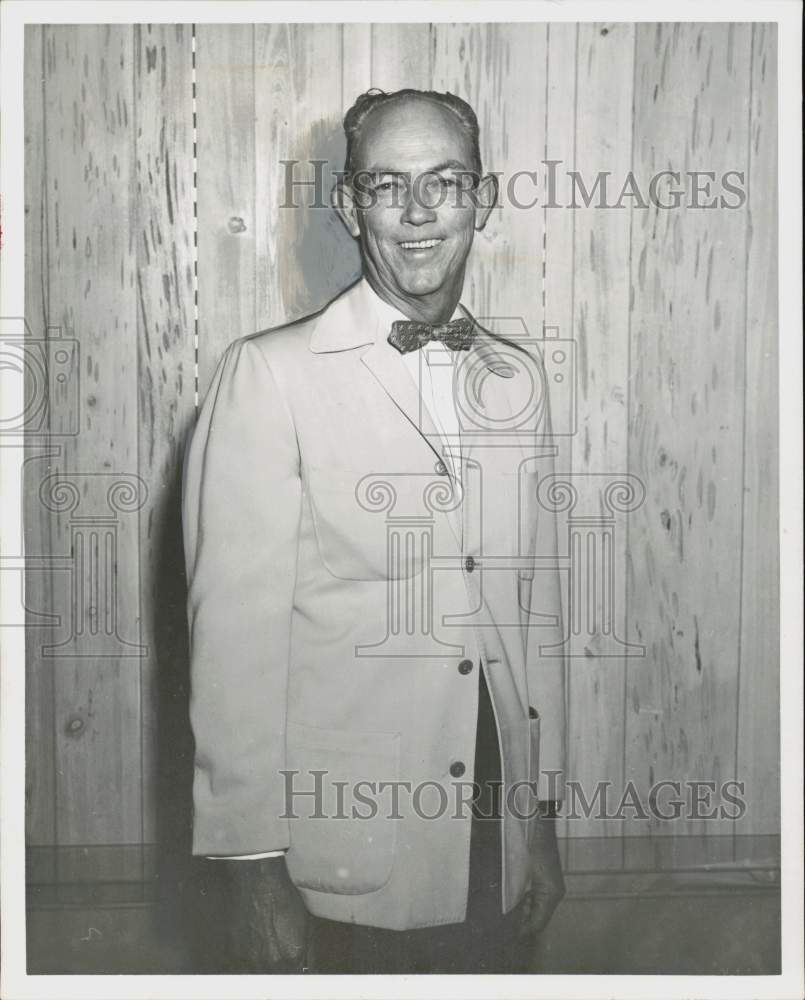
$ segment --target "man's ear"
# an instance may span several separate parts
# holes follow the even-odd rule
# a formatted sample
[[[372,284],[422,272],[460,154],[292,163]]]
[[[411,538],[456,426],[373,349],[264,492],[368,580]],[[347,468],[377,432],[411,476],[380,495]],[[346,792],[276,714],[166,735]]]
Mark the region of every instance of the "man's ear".
[[[478,232],[485,227],[491,213],[497,202],[499,191],[498,177],[493,172],[481,178],[475,191],[476,216],[474,228]]]
[[[359,236],[360,231],[357,218],[357,207],[355,193],[350,184],[341,178],[332,189],[331,196],[331,204],[336,213],[354,239]]]

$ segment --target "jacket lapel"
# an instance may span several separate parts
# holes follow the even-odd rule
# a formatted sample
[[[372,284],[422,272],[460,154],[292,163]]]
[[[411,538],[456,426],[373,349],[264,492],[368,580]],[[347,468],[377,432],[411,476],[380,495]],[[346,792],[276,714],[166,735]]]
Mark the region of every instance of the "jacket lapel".
[[[432,418],[422,402],[419,390],[409,373],[399,353],[381,336],[377,338],[361,359],[393,402],[408,419],[434,453],[435,458],[441,458],[442,450],[441,441]]]
[[[430,414],[422,401],[419,389],[412,378],[399,352],[389,345],[384,336],[379,336],[361,359],[394,403],[410,422],[412,426],[432,451],[434,472],[437,462],[443,461],[443,443]],[[461,504],[446,515],[459,549],[462,545],[462,526],[461,521],[464,505]],[[445,462],[453,489],[459,488],[449,471],[451,463]]]
[[[441,443],[433,420],[421,401],[418,388],[409,374],[401,355],[387,341],[391,320],[378,311],[377,299],[364,278],[347,289],[320,315],[311,335],[310,348],[314,353],[338,352],[369,346],[360,358],[392,401],[405,416],[437,458],[441,458]]]

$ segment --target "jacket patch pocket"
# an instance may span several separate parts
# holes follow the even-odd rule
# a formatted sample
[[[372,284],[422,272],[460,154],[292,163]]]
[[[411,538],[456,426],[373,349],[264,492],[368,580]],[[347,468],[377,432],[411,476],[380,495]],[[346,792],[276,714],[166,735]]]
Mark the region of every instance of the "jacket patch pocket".
[[[289,817],[290,845],[286,858],[289,875],[297,886],[324,892],[347,894],[360,894],[379,890],[389,879],[393,868],[398,821],[388,817],[391,799],[389,792],[382,790],[382,783],[397,781],[399,774],[399,733],[335,730],[289,723],[286,738],[285,813]]]
[[[428,533],[420,529],[415,521],[432,516],[432,475],[424,476],[417,473],[367,474],[366,469],[307,466],[306,476],[315,533],[320,556],[325,567],[335,578],[351,580],[383,580],[408,578],[420,574],[430,555]]]

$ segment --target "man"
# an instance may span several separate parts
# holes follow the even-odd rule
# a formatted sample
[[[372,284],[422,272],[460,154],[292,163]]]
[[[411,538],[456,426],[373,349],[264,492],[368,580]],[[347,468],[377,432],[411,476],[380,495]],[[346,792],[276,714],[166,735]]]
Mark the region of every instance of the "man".
[[[315,316],[233,342],[219,364],[185,459],[184,514],[192,653],[191,719],[196,741],[194,853],[222,859],[230,889],[233,969],[250,972],[329,969],[325,952],[346,954],[345,971],[523,971],[534,938],[564,893],[546,773],[561,772],[564,723],[563,660],[550,652],[562,635],[553,518],[535,502],[537,481],[551,471],[550,427],[544,393],[523,419],[518,416],[542,374],[538,356],[481,328],[459,303],[473,235],[484,227],[496,198],[496,179],[482,175],[476,117],[469,106],[454,95],[409,91],[364,94],[346,115],[347,164],[334,204],[362,253],[364,277]],[[496,788],[495,809],[475,785]],[[504,311],[506,289],[495,290]]]

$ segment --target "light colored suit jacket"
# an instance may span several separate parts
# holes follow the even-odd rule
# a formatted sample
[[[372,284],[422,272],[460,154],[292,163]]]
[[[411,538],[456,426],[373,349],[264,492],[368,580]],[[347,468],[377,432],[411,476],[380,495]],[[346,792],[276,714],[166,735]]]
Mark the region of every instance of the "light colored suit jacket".
[[[462,428],[460,486],[440,457],[440,441],[401,356],[389,343],[371,291],[362,279],[313,317],[233,342],[220,361],[186,454],[183,505],[191,651],[191,720],[196,743],[194,854],[231,855],[287,848],[286,863],[311,912],[326,918],[397,929],[462,921],[466,911],[470,834],[467,786],[473,776],[480,662],[486,673],[500,737],[506,788],[521,786],[503,820],[503,910],[516,906],[527,885],[536,796],[522,795],[522,783],[540,781],[540,799],[553,796],[546,774],[564,769],[564,663],[556,648],[562,637],[555,517],[536,503],[536,482],[553,471],[547,397],[539,355],[484,331],[459,361],[457,399]]]

